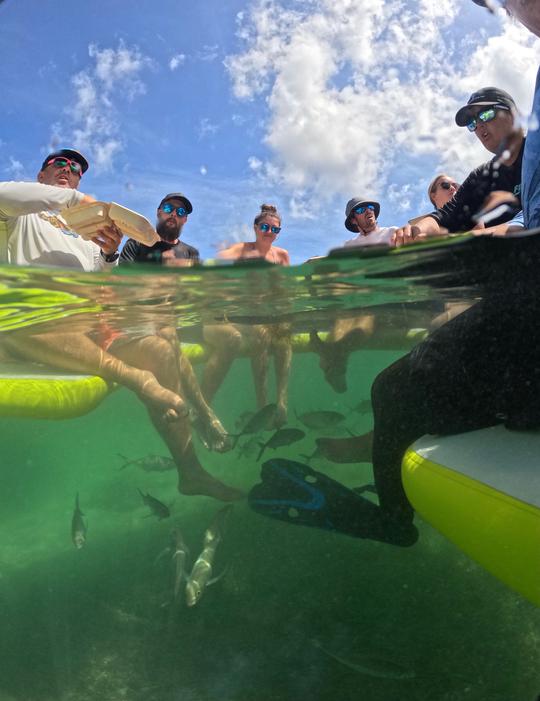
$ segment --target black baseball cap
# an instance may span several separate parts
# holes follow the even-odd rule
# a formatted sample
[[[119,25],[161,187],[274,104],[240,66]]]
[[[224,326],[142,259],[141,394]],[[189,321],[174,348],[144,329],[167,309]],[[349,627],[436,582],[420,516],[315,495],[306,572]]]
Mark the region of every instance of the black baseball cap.
[[[71,149],[60,149],[60,150],[50,153],[44,160],[40,170],[44,170],[47,166],[48,162],[52,159],[59,157],[64,157],[75,161],[80,164],[82,169],[82,173],[85,173],[88,169],[89,165],[85,157],[79,152],[75,150]]]
[[[504,107],[513,112],[518,111],[513,98],[505,91],[495,87],[485,87],[477,91],[471,95],[466,105],[460,108],[456,114],[455,119],[457,125],[462,127],[466,126],[474,115],[471,108],[478,106],[488,106],[499,105]]]
[[[193,209],[192,205],[188,198],[182,193],[170,193],[163,198],[159,205],[159,208],[166,202],[173,199],[178,199],[183,202],[188,214],[192,213]]]

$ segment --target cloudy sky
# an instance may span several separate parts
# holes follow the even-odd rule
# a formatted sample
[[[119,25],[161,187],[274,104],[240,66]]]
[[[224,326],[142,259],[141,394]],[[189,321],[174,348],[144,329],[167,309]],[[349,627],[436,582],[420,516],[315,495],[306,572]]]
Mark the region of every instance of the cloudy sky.
[[[213,257],[219,245],[252,238],[252,221],[262,202],[276,203],[284,218],[279,243],[290,251],[293,263],[340,245],[349,235],[343,226],[345,202],[354,194],[380,200],[382,225],[400,224],[429,209],[425,187],[441,169],[459,180],[489,156],[466,130],[455,127],[454,114],[476,88],[492,84],[510,91],[526,119],[530,108],[540,52],[540,42],[502,15],[492,16],[468,0],[197,0],[160,0],[69,2],[65,0],[4,0],[0,4],[0,60],[2,67],[2,109],[0,113],[0,175],[2,180],[33,180],[44,156],[54,147],[73,146],[86,153],[92,166],[81,182],[81,189],[103,200],[114,200],[155,219],[156,206],[167,191],[184,191],[195,207],[182,238],[199,248],[204,258]]]

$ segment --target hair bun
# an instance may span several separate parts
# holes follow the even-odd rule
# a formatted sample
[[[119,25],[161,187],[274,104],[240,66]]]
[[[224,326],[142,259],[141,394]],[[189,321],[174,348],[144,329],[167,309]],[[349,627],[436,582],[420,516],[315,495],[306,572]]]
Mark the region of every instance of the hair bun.
[[[276,214],[277,212],[277,208],[275,205],[269,204],[262,204],[260,208],[261,209],[261,213],[269,213]]]

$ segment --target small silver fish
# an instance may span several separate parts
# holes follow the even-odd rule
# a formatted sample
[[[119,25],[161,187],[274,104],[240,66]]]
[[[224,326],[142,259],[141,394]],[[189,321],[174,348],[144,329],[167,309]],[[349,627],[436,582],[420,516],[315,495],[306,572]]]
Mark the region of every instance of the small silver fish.
[[[178,528],[174,528],[171,533],[172,543],[172,559],[175,565],[174,586],[174,601],[177,601],[182,585],[187,578],[186,571],[186,562],[189,554],[189,550],[185,543],[181,532]]]
[[[273,426],[277,410],[277,406],[274,402],[264,406],[249,419],[239,434],[230,435],[234,438],[233,447],[236,447],[239,438],[244,435],[258,433],[262,431],[270,430]]]
[[[87,523],[86,525],[83,519],[84,513],[80,510],[79,501],[79,494],[77,491],[75,503],[75,507],[72,518],[71,533],[72,541],[76,548],[80,549],[84,547],[86,543]]]
[[[129,466],[133,465],[148,472],[161,472],[176,469],[176,465],[173,459],[169,457],[150,454],[138,459],[130,459],[121,454],[118,454],[124,461],[123,465],[118,470],[122,470]]]
[[[170,517],[170,511],[168,507],[162,502],[148,493],[145,495],[139,488],[138,490],[145,505],[149,507],[153,515],[154,515],[160,520]]]
[[[209,527],[205,532],[203,544],[203,549],[196,561],[190,574],[187,579],[185,594],[186,594],[186,602],[188,607],[194,607],[200,600],[206,587],[218,581],[223,575],[225,571],[221,573],[218,577],[212,578],[213,563],[218,545],[221,541],[226,519],[232,508],[232,505],[227,505],[217,513]]]
[[[306,434],[303,430],[292,428],[280,428],[274,433],[266,443],[259,443],[260,447],[260,450],[256,460],[259,461],[267,447],[273,449],[290,445],[304,438]]]

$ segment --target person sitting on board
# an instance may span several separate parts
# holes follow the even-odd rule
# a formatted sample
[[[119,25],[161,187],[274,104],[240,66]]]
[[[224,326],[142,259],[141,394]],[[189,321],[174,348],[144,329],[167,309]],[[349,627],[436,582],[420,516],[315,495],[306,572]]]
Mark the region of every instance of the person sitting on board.
[[[455,117],[458,126],[467,127],[494,156],[490,161],[479,166],[471,172],[450,201],[440,208],[419,220],[415,219],[395,231],[395,242],[399,245],[410,243],[419,237],[437,236],[442,234],[469,231],[478,227],[479,221],[476,216],[483,208],[489,194],[496,191],[510,192],[519,201],[521,190],[521,170],[525,140],[522,130],[513,128],[517,118],[517,109],[513,98],[504,90],[489,86],[480,89],[471,95],[466,105],[459,109]],[[490,227],[497,227],[511,220],[519,208],[506,206],[501,214],[489,219]],[[499,229],[488,233],[506,233],[506,227]],[[480,221],[481,226],[489,221],[487,217]]]
[[[220,323],[204,325],[203,338],[210,350],[209,356],[205,366],[201,385],[204,395],[208,402],[212,402],[215,395],[222,384],[234,360],[239,354],[244,353],[250,357],[257,406],[258,410],[268,404],[267,384],[269,361],[269,355],[273,354],[276,379],[276,411],[274,415],[274,423],[277,428],[287,422],[288,390],[288,381],[292,356],[292,352],[289,325],[280,323],[270,324],[257,324]],[[270,204],[262,204],[259,212],[254,219],[255,242],[235,244],[219,252],[218,258],[225,260],[263,259],[277,265],[289,266],[289,256],[286,250],[273,245],[281,229],[281,216],[275,206]]]
[[[160,203],[157,210],[157,217],[156,230],[161,240],[150,247],[131,238],[125,244],[120,255],[120,262],[158,262],[168,265],[187,265],[198,262],[200,257],[197,249],[179,240],[189,215],[194,211],[189,199],[183,193],[170,193],[165,196]]]
[[[380,227],[377,222],[380,211],[380,205],[377,201],[363,197],[354,197],[347,202],[345,213],[346,217],[345,222],[345,227],[351,232],[356,233],[356,236],[344,242],[344,247],[352,247],[376,245],[384,245],[389,246],[393,245],[394,234],[397,227],[392,226],[388,227]]]
[[[226,501],[242,497],[239,491],[218,481],[202,468],[194,450],[176,351],[169,339],[152,334],[132,339],[124,334],[105,334],[93,316],[86,327],[83,315],[77,315],[78,327],[74,326],[73,316],[55,320],[53,329],[27,327],[3,333],[2,346],[13,357],[42,363],[65,370],[100,376],[109,382],[120,384],[134,391],[146,407],[154,425],[169,448],[178,468],[180,491],[186,494],[202,494]],[[58,212],[61,208],[96,200],[77,192],[81,178],[88,168],[87,159],[72,149],[62,149],[46,157],[38,174],[38,183],[0,183],[0,220],[4,225],[4,252],[11,263],[62,265],[85,271],[102,270],[117,264],[117,250],[122,237],[121,233],[114,225],[100,230],[93,241],[85,241],[66,227]]]
[[[255,217],[253,225],[256,240],[252,242],[237,243],[218,252],[218,259],[228,260],[263,259],[270,263],[281,265],[290,265],[289,253],[284,249],[273,245],[281,230],[281,217],[274,204],[262,204],[260,212]]]

